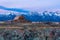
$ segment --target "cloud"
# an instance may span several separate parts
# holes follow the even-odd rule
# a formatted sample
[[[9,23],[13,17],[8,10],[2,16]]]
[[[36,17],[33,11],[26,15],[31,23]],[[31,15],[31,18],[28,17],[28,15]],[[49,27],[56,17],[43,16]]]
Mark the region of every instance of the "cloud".
[[[60,8],[59,5],[60,7],[60,0],[0,0],[0,5],[7,7],[11,7],[20,8]]]

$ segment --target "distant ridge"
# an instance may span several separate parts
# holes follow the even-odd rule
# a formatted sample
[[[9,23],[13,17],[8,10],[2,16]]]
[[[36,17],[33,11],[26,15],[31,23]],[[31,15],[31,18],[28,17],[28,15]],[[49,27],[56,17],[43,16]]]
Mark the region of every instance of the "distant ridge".
[[[0,6],[0,9],[11,11],[20,12],[29,13],[29,11],[27,10],[16,8],[9,8],[2,6]]]

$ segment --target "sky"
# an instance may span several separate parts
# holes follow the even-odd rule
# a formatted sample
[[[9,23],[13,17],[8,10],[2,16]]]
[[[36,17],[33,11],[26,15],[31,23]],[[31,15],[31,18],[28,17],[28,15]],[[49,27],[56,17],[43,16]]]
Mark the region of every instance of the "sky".
[[[11,8],[23,8],[36,9],[60,9],[60,0],[0,0],[0,5],[3,6]]]

